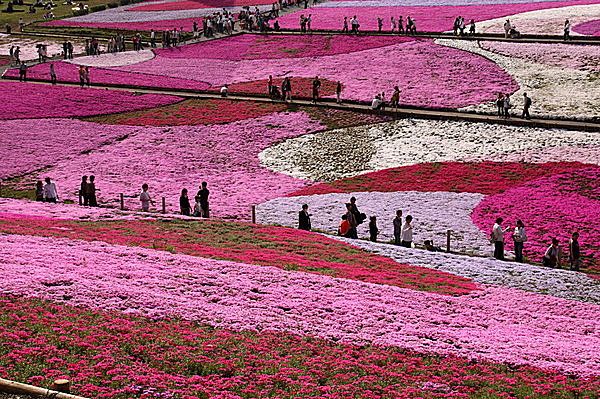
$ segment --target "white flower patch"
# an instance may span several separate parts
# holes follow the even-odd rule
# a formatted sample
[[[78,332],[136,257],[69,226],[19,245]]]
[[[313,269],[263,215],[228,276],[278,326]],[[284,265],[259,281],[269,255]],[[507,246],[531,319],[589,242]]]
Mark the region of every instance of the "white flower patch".
[[[339,240],[380,255],[387,256],[401,263],[435,269],[469,278],[479,283],[496,285],[545,294],[564,299],[600,304],[600,280],[592,278],[582,273],[548,268],[534,265],[503,261],[499,261],[493,258],[472,257],[441,252],[431,252],[419,249],[410,249],[387,244],[373,243],[368,241],[347,239],[342,237],[332,237]]]
[[[95,67],[114,67],[137,64],[152,59],[155,55],[152,50],[144,50],[140,51],[131,51],[115,53],[107,53],[96,56],[86,56],[64,61],[74,64]]]
[[[308,204],[313,228],[335,234],[341,221],[341,217],[346,211],[345,205],[352,196],[356,197],[359,210],[369,216],[377,216],[379,232],[378,241],[393,241],[393,220],[397,210],[402,210],[404,215],[413,215],[414,242],[420,244],[425,240],[432,240],[436,243],[446,242],[446,230],[452,230],[452,239],[453,249],[458,251],[479,254],[488,254],[492,251],[486,235],[472,221],[470,216],[473,210],[483,199],[485,195],[473,193],[430,192],[379,192],[333,193],[321,195],[288,197],[275,199],[257,206],[257,223],[278,224],[294,227],[298,226],[298,212],[304,203]],[[359,237],[369,237],[368,226],[368,219],[358,227]]]
[[[38,54],[36,45],[41,44],[45,44],[47,47],[47,53],[48,57],[60,56],[63,50],[62,45],[62,41],[16,36],[12,35],[0,34],[0,54],[9,56],[10,46],[20,46],[20,59],[26,61],[38,59]],[[80,41],[72,41],[75,54],[84,52],[84,43]]]
[[[287,140],[261,152],[259,158],[264,166],[295,177],[316,181],[330,181],[388,168],[434,162],[473,160],[490,161],[518,161],[542,163],[552,161],[576,161],[600,165],[600,134],[587,132],[530,128],[455,121],[433,121],[414,119],[403,120],[321,132]]]
[[[503,25],[507,18],[521,33],[527,34],[532,33],[550,35],[563,35],[564,20],[568,18],[572,26],[598,18],[600,14],[600,4],[592,4],[590,5],[580,5],[537,10],[516,14],[508,17],[504,17],[477,22],[477,29],[479,32],[492,33],[504,33]],[[571,31],[571,35],[579,35],[575,32]]]
[[[475,42],[460,40],[436,39],[435,43],[481,55],[495,62],[514,78],[518,83],[521,89],[512,95],[513,114],[520,114],[523,102],[523,93],[527,92],[533,101],[531,112],[532,116],[541,115],[555,117],[565,117],[581,119],[600,117],[600,80],[596,74],[590,72],[567,68],[556,67],[520,59],[505,56],[484,50]],[[495,102],[465,107],[463,110],[485,112],[496,112]]]
[[[221,12],[225,9],[231,12],[238,13],[244,7],[203,8],[160,11],[128,11],[132,8],[140,7],[140,4],[133,4],[115,8],[111,8],[101,11],[75,17],[67,18],[64,20],[89,23],[116,23],[139,22],[161,21],[194,18],[198,18],[207,15],[211,15],[216,12]],[[270,10],[273,5],[256,6],[262,11]],[[144,3],[143,6],[154,4],[167,3],[172,1],[160,1]]]

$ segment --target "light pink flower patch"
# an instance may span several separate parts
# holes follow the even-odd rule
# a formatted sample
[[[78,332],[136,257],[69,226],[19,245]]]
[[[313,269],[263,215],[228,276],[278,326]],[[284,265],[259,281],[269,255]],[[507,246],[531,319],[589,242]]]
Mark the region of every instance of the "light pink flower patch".
[[[600,46],[592,45],[575,46],[567,44],[516,43],[484,41],[479,43],[483,49],[497,53],[505,56],[523,59],[528,61],[566,68],[570,68],[594,72],[600,72]]]
[[[497,96],[497,92],[513,92],[519,89],[514,79],[494,63],[480,56],[463,51],[435,44],[429,40],[413,41],[323,57],[318,56],[298,58],[256,59],[238,61],[207,58],[169,58],[158,56],[146,62],[115,68],[119,70],[144,74],[159,73],[172,78],[190,78],[190,71],[203,71],[197,77],[215,87],[228,84],[262,80],[271,75],[279,81],[285,76],[312,78],[317,75],[326,80],[341,81],[344,87],[342,95],[346,99],[370,101],[376,92],[386,91],[388,95],[396,84],[402,91],[400,103],[410,105],[431,107],[456,108],[492,101]],[[248,39],[243,37],[226,40],[221,53],[242,53],[248,45]],[[265,53],[271,58],[273,49]],[[319,43],[322,39],[311,39]],[[259,92],[265,93],[266,87]]]
[[[250,6],[272,4],[274,0],[201,0],[197,1],[191,0],[185,0],[181,1],[176,1],[147,4],[127,9],[127,11],[137,12],[150,11],[162,11],[185,10],[208,8],[216,8],[233,7]]]
[[[2,293],[39,297],[60,302],[68,298],[70,304],[160,318],[177,317],[236,330],[280,331],[325,338],[336,342],[396,347],[437,354],[452,354],[474,359],[484,359],[516,365],[529,365],[583,375],[600,375],[600,306],[501,287],[483,286],[481,291],[454,297],[324,276],[232,262],[198,258],[155,250],[59,239],[5,235],[0,237],[0,270],[3,276]]]
[[[97,115],[127,111],[131,111],[171,104],[183,100],[179,97],[153,94],[135,95],[129,92],[119,91],[109,91],[90,88],[83,89],[75,87],[58,87],[27,83],[2,81],[0,85],[0,98],[1,104],[0,120],[33,118],[35,119],[57,117],[65,117]],[[20,123],[16,123],[17,128]]]
[[[160,197],[166,197],[169,212],[179,212],[178,200],[182,188],[188,188],[192,202],[201,181],[207,181],[211,190],[211,205],[213,216],[246,219],[250,219],[250,206],[275,198],[283,196],[306,186],[309,182],[284,175],[261,166],[258,159],[258,153],[279,141],[316,131],[325,127],[302,112],[294,113],[279,113],[222,125],[201,126],[145,127],[103,125],[89,122],[73,123],[70,127],[73,131],[67,134],[73,135],[82,130],[97,131],[111,130],[115,136],[129,136],[126,139],[65,161],[51,163],[57,166],[39,177],[51,176],[57,182],[63,197],[76,200],[81,174],[96,175],[96,186],[101,190],[98,195],[100,201],[118,205],[119,193],[125,193],[127,209],[139,209],[140,205],[138,198],[142,184],[148,183],[154,202],[153,209],[160,209]],[[33,129],[32,134],[43,134],[39,129]]]
[[[89,67],[91,84],[111,84],[140,87],[141,86],[151,87],[191,89],[202,90],[209,88],[208,84],[199,80],[193,80],[185,77],[175,78],[156,74],[157,71],[148,71],[148,73],[138,73],[134,74],[116,69]],[[62,82],[80,82],[78,69],[78,65],[61,61],[53,62],[58,80]],[[42,63],[29,68],[27,75],[29,79],[35,79],[50,80],[49,63]],[[17,69],[6,70],[5,76],[18,77],[19,73]]]

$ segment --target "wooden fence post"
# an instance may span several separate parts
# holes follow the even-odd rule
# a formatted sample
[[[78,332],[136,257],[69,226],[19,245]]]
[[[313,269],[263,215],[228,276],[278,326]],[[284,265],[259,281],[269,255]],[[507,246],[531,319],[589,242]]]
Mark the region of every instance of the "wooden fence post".
[[[165,214],[166,212],[166,201],[165,197],[162,197],[162,213]]]
[[[451,233],[452,232],[451,230],[447,230],[446,237],[447,238],[446,243],[446,252],[450,253],[450,249]]]
[[[256,222],[256,207],[257,206],[253,205],[251,207],[251,220],[254,225]]]
[[[0,178],[0,198],[2,195],[2,181]]]
[[[124,194],[122,193],[120,193],[120,209],[123,210],[125,209],[124,204]]]

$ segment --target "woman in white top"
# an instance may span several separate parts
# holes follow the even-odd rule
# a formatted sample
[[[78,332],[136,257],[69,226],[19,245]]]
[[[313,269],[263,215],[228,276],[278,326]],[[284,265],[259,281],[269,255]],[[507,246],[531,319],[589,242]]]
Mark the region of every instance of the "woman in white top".
[[[494,246],[494,257],[500,260],[504,260],[504,235],[510,228],[502,229],[501,224],[504,218],[498,217],[494,225],[490,238]]]
[[[543,259],[543,265],[551,268],[560,267],[561,264],[560,259],[560,252],[559,243],[557,238],[553,238],[552,243],[548,248],[545,253]]]
[[[413,228],[411,224],[412,219],[413,219],[411,215],[407,215],[405,219],[405,222],[402,227],[401,232],[401,246],[405,247],[410,248],[412,247],[413,235]]]
[[[515,255],[515,261],[521,263],[523,262],[523,242],[527,241],[527,237],[523,222],[521,220],[517,220],[516,226],[514,231],[513,236]]]
[[[45,179],[46,184],[44,186],[44,197],[46,202],[56,203],[58,198],[57,190],[55,184],[51,182],[51,178],[47,177]]]

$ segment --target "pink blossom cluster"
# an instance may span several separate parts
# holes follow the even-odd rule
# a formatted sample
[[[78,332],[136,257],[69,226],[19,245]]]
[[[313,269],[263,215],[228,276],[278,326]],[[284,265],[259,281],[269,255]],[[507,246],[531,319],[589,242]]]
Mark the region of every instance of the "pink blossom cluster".
[[[566,44],[514,43],[495,41],[481,41],[480,46],[485,50],[491,51],[509,57],[523,59],[529,61],[558,67],[578,69],[593,72],[600,72],[600,50],[599,46],[589,45],[574,46]]]
[[[562,247],[563,255],[568,255],[568,241],[575,230],[580,233],[581,252],[584,262],[590,266],[597,267],[600,259],[600,228],[597,221],[600,220],[600,188],[598,184],[600,175],[600,167],[589,167],[537,179],[495,195],[485,198],[473,212],[472,219],[483,231],[490,231],[496,217],[504,217],[506,226],[514,226],[517,219],[521,219],[525,224],[528,237],[523,254],[535,261],[540,261],[546,249],[550,245],[552,238],[558,238]],[[506,240],[509,249],[512,248],[512,241],[507,233]]]
[[[344,343],[382,345],[438,354],[449,354],[518,365],[528,365],[583,375],[600,375],[600,369],[600,306],[495,286],[484,286],[482,291],[455,297],[272,268],[225,261],[211,260],[146,249],[59,239],[6,235],[0,237],[1,270],[3,277],[2,293],[35,297],[98,309],[145,315],[155,318],[181,318],[235,330],[276,331],[319,337]]]
[[[2,103],[1,107],[0,120],[13,119],[33,119],[97,115],[151,108],[174,103],[183,100],[179,97],[166,95],[149,94],[137,95],[129,92],[119,91],[109,91],[97,89],[84,89],[73,87],[58,87],[27,83],[2,81],[0,85],[0,99]],[[55,133],[42,130],[36,129],[41,141],[44,135]],[[11,137],[17,136],[22,140],[22,132],[13,131]],[[13,140],[9,137],[0,137],[0,140]],[[21,122],[13,122],[13,126],[17,127]],[[0,129],[8,129],[9,124],[5,127],[0,126]],[[46,123],[42,121],[42,125]]]
[[[436,32],[452,30],[453,22],[458,15],[463,16],[468,22],[472,17],[476,22],[504,17],[524,12],[577,5],[590,4],[596,4],[598,0],[577,0],[573,1],[559,1],[516,3],[505,1],[499,4],[451,6],[447,5],[385,6],[363,7],[359,6],[351,7],[327,7],[323,5],[285,15],[279,18],[282,28],[299,29],[299,14],[312,14],[312,28],[317,29],[329,29],[342,30],[343,17],[357,16],[361,30],[377,30],[377,17],[383,17],[385,21],[384,29],[390,31],[390,25],[389,20],[392,15],[396,20],[400,15],[406,20],[407,15],[415,19],[418,31],[432,31]]]
[[[573,27],[573,31],[584,35],[595,36],[600,36],[600,19],[584,22]]]
[[[340,80],[343,86],[342,97],[348,99],[370,101],[377,92],[385,91],[389,94],[397,84],[402,91],[400,103],[419,106],[456,108],[488,102],[494,99],[498,92],[515,92],[518,88],[516,81],[493,62],[474,54],[435,44],[430,40],[417,40],[397,44],[323,57],[247,59],[241,61],[206,58],[178,58],[158,56],[151,60],[133,65],[113,68],[122,71],[145,74],[159,74],[171,78],[189,79],[191,70],[204,71],[196,78],[215,87],[228,84],[262,80],[271,75],[279,81],[285,76],[309,78],[320,77],[334,82]],[[237,42],[242,39],[242,47],[246,48],[248,39],[235,37],[223,42],[222,53],[235,53],[239,50]],[[372,65],[374,68],[356,68],[357,65]],[[310,40],[322,41],[311,36]],[[200,49],[201,45],[190,48]],[[273,53],[270,49],[266,57]],[[266,86],[261,92],[266,92]]]
[[[592,395],[600,389],[598,378],[577,378],[532,367],[516,367],[450,356],[436,356],[375,346],[342,345],[315,338],[266,331],[241,333],[226,329],[217,329],[187,321],[152,320],[116,312],[105,312],[88,309],[82,314],[81,308],[33,299],[2,296],[0,300],[0,337],[4,355],[0,356],[0,374],[7,378],[44,386],[61,377],[69,378],[73,383],[72,393],[88,397],[117,398],[165,398],[180,397],[189,399],[201,397],[228,398],[249,396],[256,397],[288,397],[290,393],[338,399],[357,398],[380,399],[380,391],[391,397],[440,397],[467,398],[476,394],[503,396],[507,391],[525,399],[531,393],[542,395],[550,392],[559,395],[577,392],[583,397]]]
[[[202,81],[190,79],[185,76],[178,78],[174,78],[156,73],[159,71],[149,71],[146,73],[136,73],[134,74],[114,68],[101,68],[89,67],[89,74],[92,85],[112,84],[138,87],[142,86],[166,88],[177,88],[202,90],[206,89],[210,86]],[[80,76],[78,70],[79,66],[73,64],[60,61],[52,62],[54,66],[58,81],[65,82],[80,82]],[[33,79],[50,80],[50,74],[49,63],[41,63],[34,66],[30,67],[27,73],[28,78]],[[5,76],[16,78],[20,75],[18,69],[10,69],[5,72]],[[189,76],[189,69],[187,73]]]
[[[148,183],[154,202],[153,209],[160,209],[160,197],[166,197],[168,211],[179,212],[179,196],[182,188],[189,189],[192,206],[197,188],[202,181],[207,181],[211,190],[211,205],[213,216],[249,219],[251,206],[305,187],[309,182],[284,175],[261,166],[257,155],[268,146],[285,139],[320,130],[325,127],[304,113],[278,113],[221,125],[201,126],[143,127],[119,125],[115,126],[77,121],[65,123],[61,134],[74,136],[82,131],[110,131],[111,137],[128,137],[123,140],[71,158],[60,162],[52,162],[53,170],[43,173],[38,177],[51,176],[61,188],[62,198],[77,199],[81,175],[93,173],[96,177],[96,186],[101,190],[98,195],[101,202],[118,204],[119,193],[125,193],[127,209],[137,209],[141,206],[138,199],[142,184]],[[39,135],[46,131],[32,127],[31,135]]]
[[[351,53],[409,42],[416,39],[408,37],[370,36],[358,37],[350,41],[346,37],[337,35],[318,35],[313,36],[285,35],[269,36],[246,34],[239,36],[234,36],[206,42],[177,47],[163,48],[154,50],[158,56],[169,58],[202,59],[216,59],[240,61],[245,60],[316,57],[320,57]]]
[[[112,29],[143,31],[155,30],[156,31],[171,30],[175,27],[183,27],[185,31],[190,32],[192,31],[194,22],[198,23],[201,18],[185,18],[183,19],[167,19],[156,21],[119,22],[87,22],[71,20],[54,20],[40,23],[40,25],[47,26],[57,26],[80,27]]]

